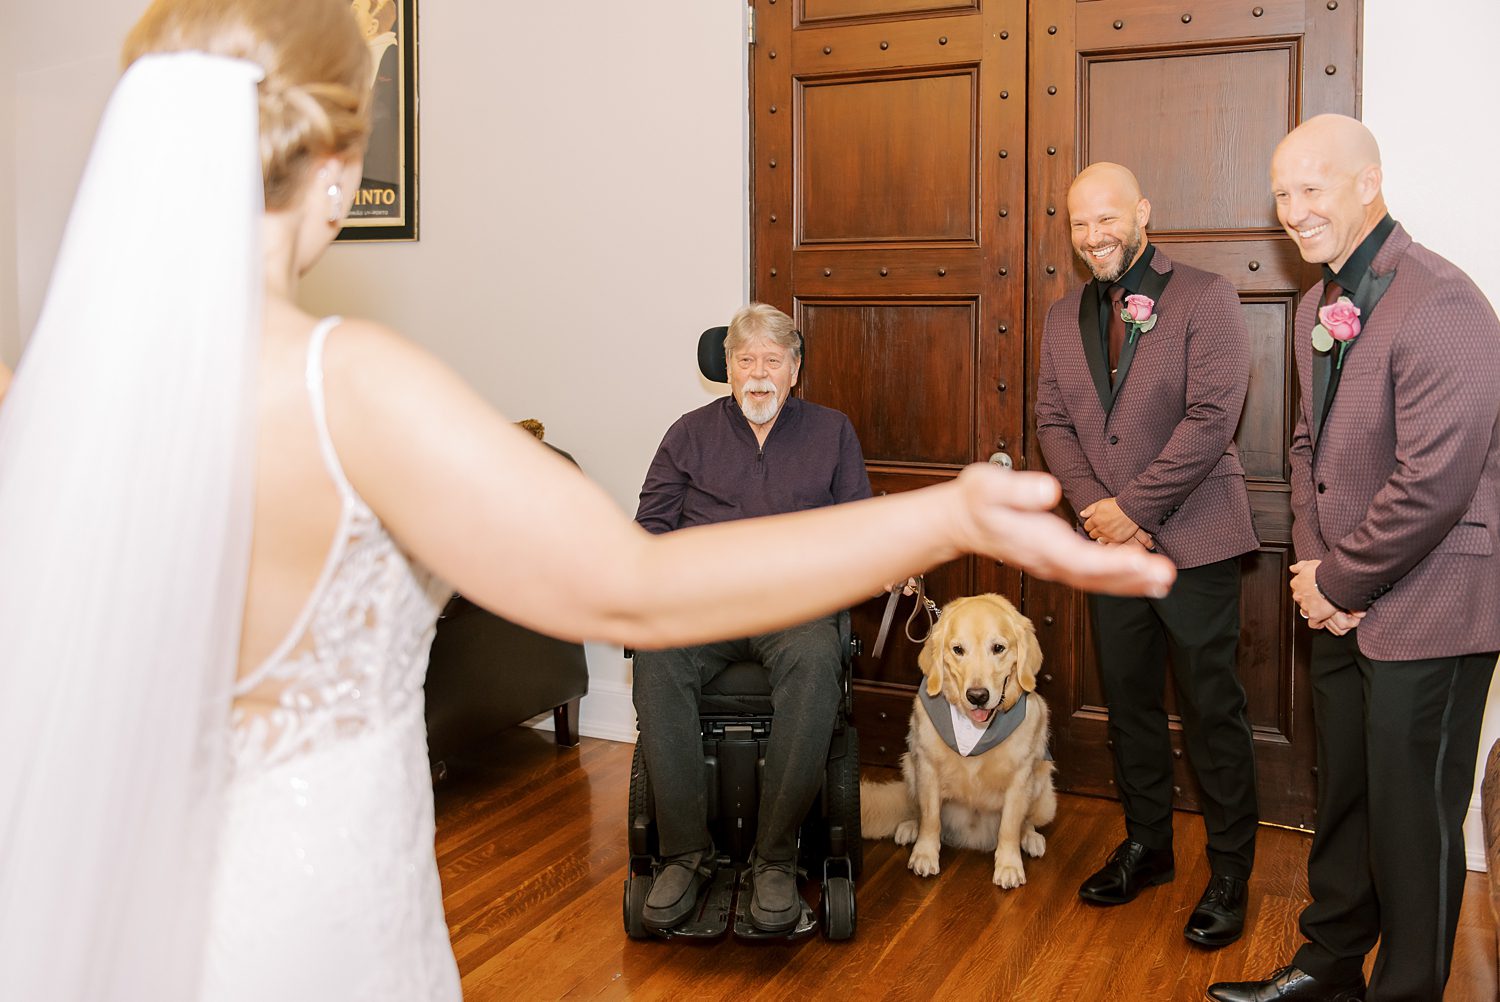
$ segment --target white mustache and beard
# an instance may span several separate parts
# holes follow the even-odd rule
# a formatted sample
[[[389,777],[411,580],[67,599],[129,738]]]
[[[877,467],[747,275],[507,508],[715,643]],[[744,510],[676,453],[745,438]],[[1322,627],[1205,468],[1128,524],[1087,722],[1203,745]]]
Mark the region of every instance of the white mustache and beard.
[[[741,388],[738,401],[743,413],[752,424],[763,425],[772,420],[778,414],[781,403],[776,385],[768,379],[750,379]],[[753,392],[766,392],[772,395],[763,402],[757,402],[748,395]]]

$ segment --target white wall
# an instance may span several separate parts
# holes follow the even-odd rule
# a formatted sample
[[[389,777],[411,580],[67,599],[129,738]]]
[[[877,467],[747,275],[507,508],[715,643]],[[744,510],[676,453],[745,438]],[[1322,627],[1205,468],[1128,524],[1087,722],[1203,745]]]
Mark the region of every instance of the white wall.
[[[578,4],[508,3],[498,15],[487,3],[427,1],[420,9],[420,241],[414,244],[337,244],[305,280],[303,300],[314,310],[376,317],[432,348],[513,418],[536,417],[547,425],[547,440],[565,449],[632,514],[644,472],[665,429],[676,417],[715,395],[697,375],[695,344],[702,329],[726,321],[747,295],[747,101],[741,7],[733,0],[658,0],[650,8],[607,2]],[[591,696],[584,702],[582,728],[591,735],[634,740],[626,663],[619,648],[590,645]]]
[[[0,136],[7,141],[0,141],[0,365],[14,366],[20,350],[20,332],[16,285],[15,199],[15,161],[14,146],[16,105],[13,69],[0,70]],[[14,67],[16,61],[13,32],[0,32],[0,67]]]
[[[709,398],[695,374],[691,341],[700,328],[725,319],[747,292],[745,55],[737,0],[656,0],[648,18],[636,7],[597,0],[581,5],[427,0],[422,10],[422,238],[417,244],[336,245],[307,281],[305,298],[313,308],[375,317],[399,328],[445,357],[513,417],[535,416],[627,510],[661,432],[675,415]],[[1450,0],[1441,19],[1422,5],[1370,0],[1365,13],[1364,116],[1382,142],[1391,210],[1420,240],[1459,263],[1500,303],[1500,257],[1487,250],[1486,197],[1500,152],[1500,134],[1464,119],[1489,91],[1487,41],[1500,35],[1500,9],[1489,0]],[[0,294],[0,358],[13,363],[35,315],[92,129],[114,75],[119,43],[146,0],[54,0],[8,5],[7,32],[0,34]],[[594,695],[585,706],[584,729],[599,736],[629,736],[628,669],[616,650],[590,649]],[[1483,745],[1500,737],[1500,699],[1492,699]]]
[[[1365,4],[1363,118],[1381,143],[1387,200],[1392,213],[1418,240],[1466,270],[1494,304],[1500,305],[1500,256],[1494,252],[1492,228],[1486,218],[1500,161],[1500,136],[1485,117],[1473,118],[1474,111],[1486,106],[1491,87],[1488,70],[1493,39],[1500,36],[1500,6],[1492,0],[1447,0],[1439,17],[1425,4],[1372,0]],[[1480,748],[1478,774],[1491,744],[1500,737],[1500,676],[1499,672],[1490,696]],[[1477,788],[1465,828],[1470,869],[1485,868]]]
[[[118,73],[118,39],[99,39],[100,49],[60,55],[57,62],[38,63],[17,75],[15,177],[18,196],[14,209],[17,247],[15,272],[19,298],[19,326],[22,344],[35,324],[77,182],[81,175],[91,144],[93,132]]]
[[[0,360],[14,363],[34,323],[74,189],[81,172],[96,123],[117,72],[119,50],[126,32],[145,5],[145,0],[58,0],[47,3],[7,3],[0,63],[0,221]]]

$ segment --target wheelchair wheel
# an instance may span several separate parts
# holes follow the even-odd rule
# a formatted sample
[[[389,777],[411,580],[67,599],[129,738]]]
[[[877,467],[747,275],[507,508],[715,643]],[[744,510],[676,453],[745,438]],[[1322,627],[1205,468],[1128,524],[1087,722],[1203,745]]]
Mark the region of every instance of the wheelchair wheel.
[[[859,798],[859,742],[856,728],[851,724],[846,727],[844,756],[829,763],[827,783],[827,822],[829,826],[841,825],[845,835],[845,849],[850,861],[850,876],[857,879],[861,876],[863,856]]]
[[[821,918],[825,935],[829,940],[840,941],[851,939],[855,935],[856,925],[854,883],[846,877],[830,877],[824,882],[820,904]]]
[[[650,874],[637,874],[632,872],[627,874],[623,891],[623,913],[624,927],[628,936],[633,939],[651,939],[651,933],[644,924],[643,912],[653,879]]]

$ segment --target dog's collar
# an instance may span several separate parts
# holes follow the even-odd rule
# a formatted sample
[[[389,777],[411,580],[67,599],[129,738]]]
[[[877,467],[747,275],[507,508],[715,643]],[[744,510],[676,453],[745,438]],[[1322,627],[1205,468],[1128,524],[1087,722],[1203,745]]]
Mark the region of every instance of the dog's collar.
[[[968,753],[970,757],[979,755],[997,746],[1010,737],[1025,719],[1028,694],[1024,692],[1009,710],[997,709],[991,718],[981,738]],[[945,744],[954,752],[959,753],[948,701],[940,696],[930,696],[924,686],[918,689],[918,697],[930,720]]]

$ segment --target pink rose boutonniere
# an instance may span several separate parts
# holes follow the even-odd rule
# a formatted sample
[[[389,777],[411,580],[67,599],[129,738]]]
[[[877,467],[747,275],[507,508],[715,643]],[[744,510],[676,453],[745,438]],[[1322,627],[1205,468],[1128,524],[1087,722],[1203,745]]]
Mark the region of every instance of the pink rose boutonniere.
[[[1129,327],[1127,342],[1133,344],[1136,338],[1141,334],[1150,332],[1156,324],[1158,318],[1154,312],[1155,302],[1148,296],[1133,294],[1125,297],[1121,313],[1121,317]]]
[[[1360,311],[1348,297],[1340,296],[1336,301],[1318,310],[1318,323],[1312,331],[1311,338],[1314,349],[1322,353],[1331,350],[1335,341],[1339,342],[1339,351],[1336,361],[1336,368],[1340,368],[1348,345],[1361,331]]]

